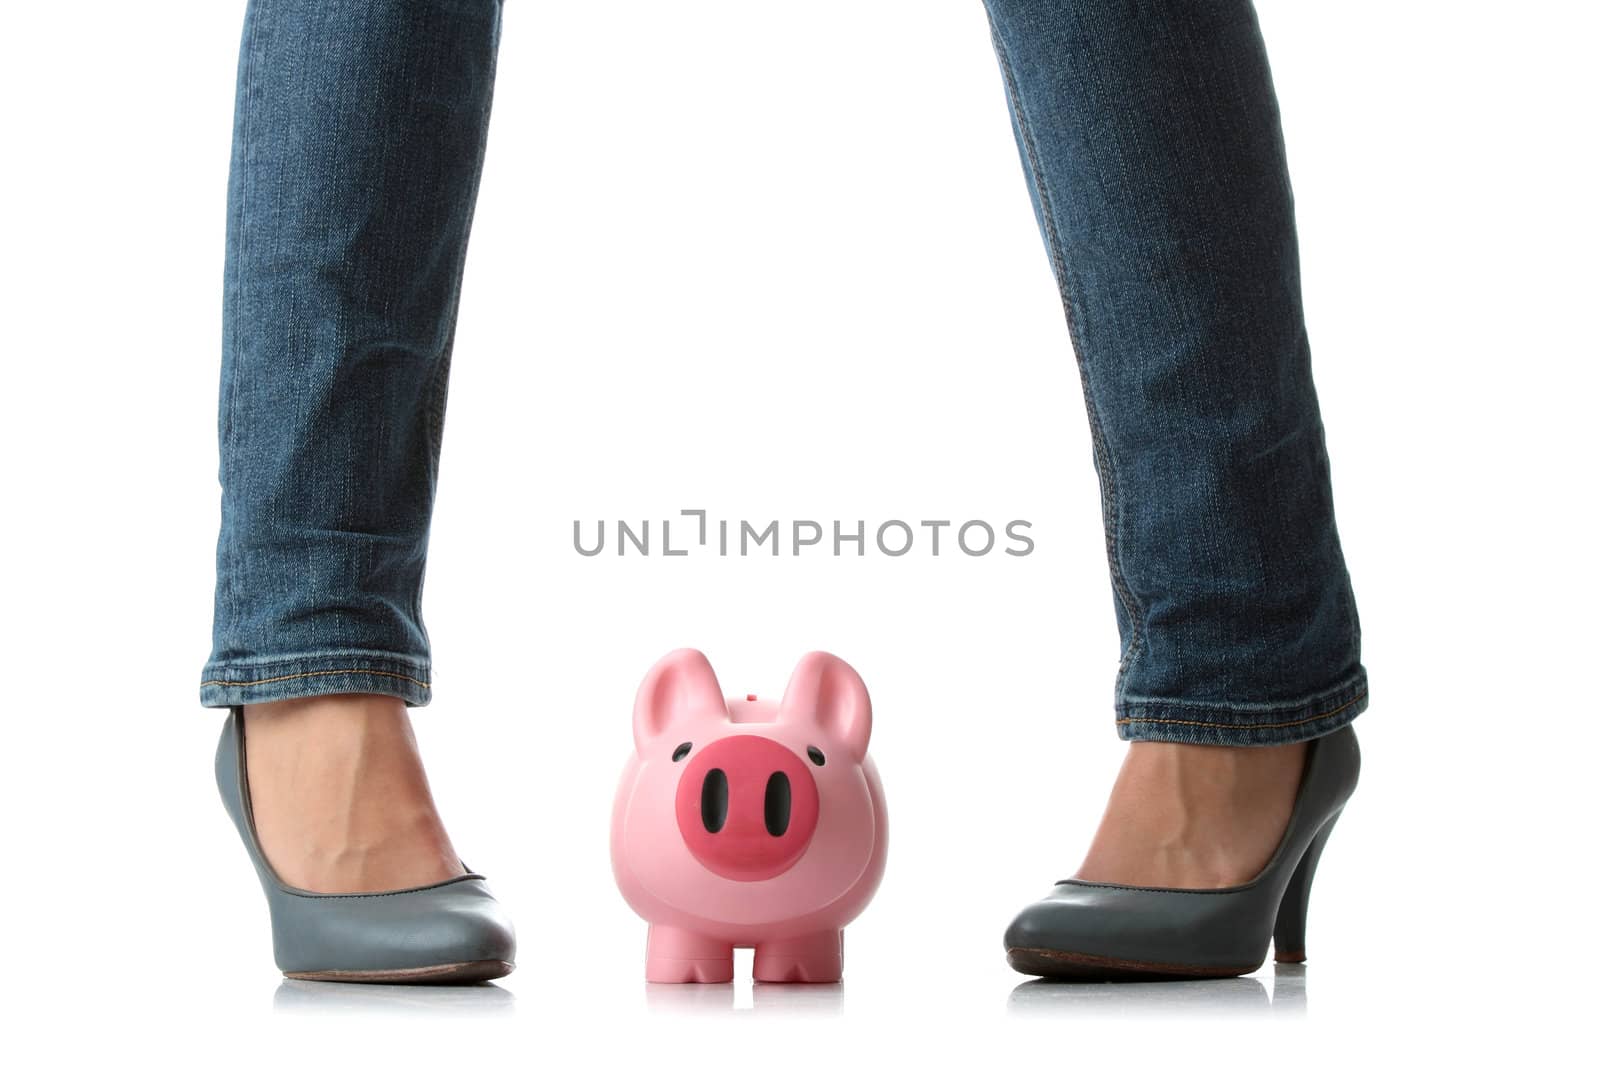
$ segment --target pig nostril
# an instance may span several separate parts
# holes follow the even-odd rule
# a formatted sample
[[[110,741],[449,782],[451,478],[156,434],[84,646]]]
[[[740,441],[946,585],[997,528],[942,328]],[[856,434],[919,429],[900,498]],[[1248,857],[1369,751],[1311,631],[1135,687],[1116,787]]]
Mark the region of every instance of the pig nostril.
[[[703,781],[701,795],[701,816],[703,825],[708,832],[714,834],[722,830],[726,822],[728,813],[729,789],[728,778],[722,769],[711,769]]]
[[[791,786],[787,775],[780,771],[772,774],[767,781],[765,796],[764,814],[766,829],[771,836],[780,837],[787,831],[790,822],[792,805]]]

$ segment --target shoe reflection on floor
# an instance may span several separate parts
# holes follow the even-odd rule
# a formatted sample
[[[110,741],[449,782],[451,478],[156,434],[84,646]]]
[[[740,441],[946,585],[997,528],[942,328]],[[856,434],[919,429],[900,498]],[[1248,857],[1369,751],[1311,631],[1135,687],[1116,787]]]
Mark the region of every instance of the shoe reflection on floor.
[[[1095,1015],[1151,1014],[1168,1015],[1304,1014],[1307,1006],[1306,964],[1274,964],[1270,997],[1267,986],[1255,976],[1227,979],[1069,982],[1037,979],[1018,984],[1008,998],[1008,1010],[1017,1015],[1076,1013]]]

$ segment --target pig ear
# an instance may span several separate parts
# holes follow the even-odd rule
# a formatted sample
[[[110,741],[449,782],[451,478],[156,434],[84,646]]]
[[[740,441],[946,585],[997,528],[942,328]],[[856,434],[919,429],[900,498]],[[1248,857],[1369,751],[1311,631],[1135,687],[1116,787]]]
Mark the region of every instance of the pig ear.
[[[633,729],[636,748],[642,753],[650,743],[669,730],[681,732],[699,725],[726,721],[727,711],[722,690],[706,657],[698,650],[685,648],[669,653],[653,666],[642,683],[636,698],[633,721]]]
[[[830,654],[818,651],[809,653],[801,659],[790,679],[782,701],[780,718],[788,722],[812,721],[836,745],[840,745],[858,763],[866,754],[871,731],[871,702],[863,681],[849,664]]]

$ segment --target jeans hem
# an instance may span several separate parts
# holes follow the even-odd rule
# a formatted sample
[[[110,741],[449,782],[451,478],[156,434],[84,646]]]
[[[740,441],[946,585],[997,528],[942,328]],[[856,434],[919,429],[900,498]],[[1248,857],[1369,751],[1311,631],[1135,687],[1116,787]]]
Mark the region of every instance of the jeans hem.
[[[1298,743],[1337,731],[1367,709],[1369,699],[1366,671],[1358,666],[1354,674],[1333,689],[1321,691],[1305,699],[1270,705],[1235,706],[1161,701],[1118,705],[1116,724],[1120,738],[1131,741],[1153,741],[1234,746],[1263,746]]]
[[[411,707],[425,706],[431,699],[431,669],[427,663],[383,653],[338,653],[235,665],[208,663],[201,676],[200,703],[206,707],[225,707],[302,697],[346,693],[372,693],[398,697]]]

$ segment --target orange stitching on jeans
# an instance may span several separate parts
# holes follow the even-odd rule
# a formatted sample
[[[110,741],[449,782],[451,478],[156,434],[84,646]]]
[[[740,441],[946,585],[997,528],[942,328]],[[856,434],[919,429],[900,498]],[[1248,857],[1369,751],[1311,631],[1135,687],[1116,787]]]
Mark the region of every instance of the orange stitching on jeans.
[[[352,674],[373,675],[397,678],[411,682],[425,688],[431,688],[431,684],[401,673],[378,670],[330,669],[297,673],[246,682],[240,682],[216,679],[203,679],[202,685],[237,686],[250,686],[317,676],[337,674]]]
[[[1336,715],[1354,705],[1367,696],[1367,692],[1364,690],[1348,702],[1330,711],[1309,717],[1285,723],[1263,724],[1224,724],[1201,721],[1141,718],[1121,718],[1116,720],[1117,725],[1138,723],[1143,724],[1180,725],[1211,727],[1221,729],[1280,729],[1305,724]]]

